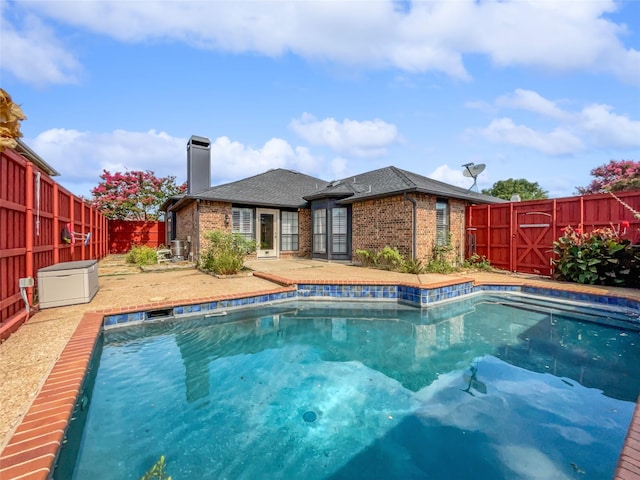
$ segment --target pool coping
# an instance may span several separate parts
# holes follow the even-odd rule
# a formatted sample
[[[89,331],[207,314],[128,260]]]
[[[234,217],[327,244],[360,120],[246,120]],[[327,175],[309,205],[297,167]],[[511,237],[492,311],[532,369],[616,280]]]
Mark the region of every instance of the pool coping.
[[[404,303],[423,308],[479,292],[519,292],[630,308],[640,312],[640,301],[621,295],[585,293],[569,286],[557,287],[543,287],[525,282],[484,282],[467,279],[458,279],[425,285],[387,281],[292,280],[263,272],[254,272],[255,275],[280,285],[280,287],[248,294],[220,295],[189,300],[156,302],[128,307],[105,309],[85,313],[30,407],[0,455],[0,478],[43,480],[51,477],[73,412],[83,392],[83,383],[101,332],[108,326],[109,319],[115,319],[112,324],[149,321],[153,317],[135,316],[142,312],[172,310],[172,315],[178,317],[230,309],[236,309],[299,299],[310,300],[322,300],[339,298],[345,300],[377,300]],[[614,480],[640,480],[640,404],[637,400],[634,412],[619,458]]]

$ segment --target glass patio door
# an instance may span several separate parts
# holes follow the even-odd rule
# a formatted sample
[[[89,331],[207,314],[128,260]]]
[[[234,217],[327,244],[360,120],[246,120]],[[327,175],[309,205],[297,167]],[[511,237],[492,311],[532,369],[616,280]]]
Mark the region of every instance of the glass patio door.
[[[257,209],[256,214],[258,226],[256,234],[256,254],[258,258],[262,258],[277,257],[279,249],[278,240],[278,210]]]

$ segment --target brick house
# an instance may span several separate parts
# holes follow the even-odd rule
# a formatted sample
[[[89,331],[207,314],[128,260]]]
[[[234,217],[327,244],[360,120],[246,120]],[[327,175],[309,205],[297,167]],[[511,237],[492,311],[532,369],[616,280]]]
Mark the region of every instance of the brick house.
[[[470,191],[391,166],[330,182],[290,170],[275,169],[241,180],[213,187],[200,183],[210,178],[207,153],[201,156],[202,172],[196,164],[198,149],[203,150],[209,140],[193,136],[188,145],[188,190],[186,194],[172,198],[163,205],[167,221],[167,243],[175,239],[190,242],[192,257],[197,259],[205,241],[204,233],[213,229],[237,233],[256,241],[258,258],[309,257],[321,259],[350,261],[358,249],[379,250],[386,246],[396,247],[405,257],[428,261],[435,245],[446,245],[449,241],[453,247],[452,260],[463,261],[465,242],[465,206],[473,204],[498,203],[504,200]],[[194,138],[202,144],[195,146]]]

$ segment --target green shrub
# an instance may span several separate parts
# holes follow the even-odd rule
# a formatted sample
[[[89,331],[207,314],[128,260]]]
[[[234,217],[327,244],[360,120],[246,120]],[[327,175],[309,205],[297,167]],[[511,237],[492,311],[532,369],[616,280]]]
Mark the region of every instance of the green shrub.
[[[592,284],[622,286],[640,286],[640,253],[636,253],[628,240],[621,239],[617,231],[610,228],[600,228],[587,233],[569,226],[565,228],[563,236],[553,243],[553,251],[556,257],[553,261],[555,267],[554,278],[584,284]]]
[[[449,258],[453,249],[453,245],[451,241],[451,232],[449,232],[446,245],[434,245],[432,252],[432,259],[426,264],[425,270],[430,273],[437,273],[446,274],[451,273],[457,270],[457,267],[450,262]]]
[[[451,273],[457,270],[455,266],[451,264],[448,260],[440,258],[436,258],[438,259],[433,259],[427,263],[426,268],[425,266],[425,271],[429,273],[435,273],[446,274]]]
[[[377,262],[378,268],[386,270],[397,271],[401,271],[405,262],[404,258],[395,247],[386,246],[377,254]]]
[[[157,263],[157,256],[156,249],[146,246],[138,246],[134,245],[129,252],[125,255],[125,260],[127,263],[139,265],[151,265]]]
[[[377,252],[370,250],[356,250],[356,256],[363,266],[386,270],[397,271],[403,271],[406,262],[404,258],[395,247],[385,246],[381,251]]]
[[[463,267],[472,269],[485,270],[492,270],[493,268],[490,263],[486,256],[481,256],[477,254],[473,254],[473,255],[466,259],[463,263]]]
[[[373,250],[359,249],[355,253],[356,259],[359,260],[362,265],[366,267],[377,267],[377,254]]]
[[[201,253],[198,264],[198,268],[204,271],[214,273],[220,275],[230,275],[235,274],[244,268],[244,259],[247,254],[255,251],[255,242],[246,240],[245,238],[239,235],[220,231],[212,231],[205,233],[205,238],[208,243]]]
[[[425,267],[420,260],[416,259],[408,259],[403,262],[402,268],[402,272],[404,273],[417,274],[421,274],[425,272]]]

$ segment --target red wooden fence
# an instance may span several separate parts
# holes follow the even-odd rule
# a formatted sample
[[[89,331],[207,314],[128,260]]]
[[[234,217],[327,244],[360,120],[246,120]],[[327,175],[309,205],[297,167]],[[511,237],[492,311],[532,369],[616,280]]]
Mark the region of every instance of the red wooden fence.
[[[619,229],[622,237],[630,240],[634,243],[640,243],[640,220],[635,218],[632,212],[609,194],[593,195],[487,205],[478,205],[467,207],[466,221],[467,243],[467,257],[474,253],[484,255],[496,268],[524,273],[533,273],[549,276],[553,273],[551,264],[553,241],[561,237],[566,226],[582,228],[585,233],[598,228],[607,227]],[[616,193],[615,195],[636,211],[640,211],[640,191]],[[629,222],[629,227],[623,227],[621,222]]]
[[[104,216],[62,187],[34,163],[9,148],[0,154],[0,342],[4,339],[28,317],[20,292],[19,279],[29,277],[36,280],[38,269],[60,262],[103,258],[108,252],[108,222]],[[91,232],[91,239],[86,247],[81,241],[71,245],[62,241],[61,232],[68,223],[72,231],[86,235]],[[27,290],[29,302],[33,302],[33,287]]]
[[[143,245],[155,248],[165,244],[165,222],[159,222],[129,221],[109,220],[109,243],[110,253],[125,253],[129,251],[132,245]]]

